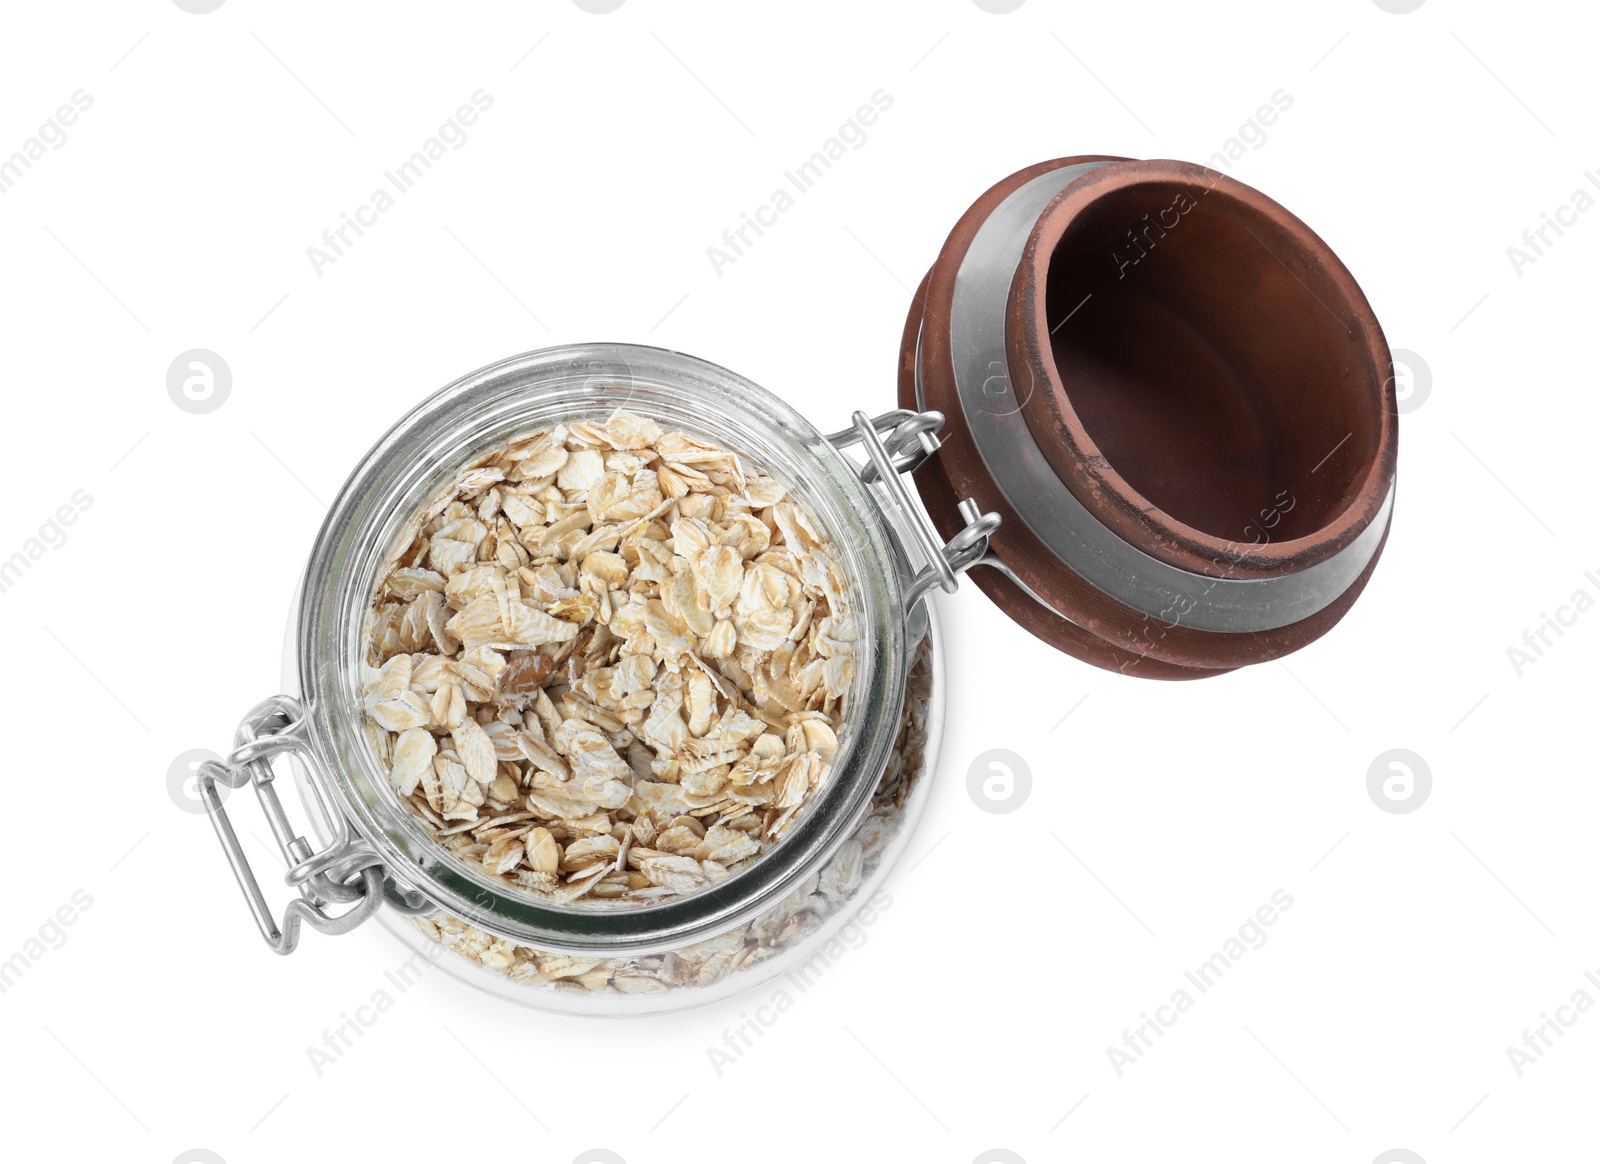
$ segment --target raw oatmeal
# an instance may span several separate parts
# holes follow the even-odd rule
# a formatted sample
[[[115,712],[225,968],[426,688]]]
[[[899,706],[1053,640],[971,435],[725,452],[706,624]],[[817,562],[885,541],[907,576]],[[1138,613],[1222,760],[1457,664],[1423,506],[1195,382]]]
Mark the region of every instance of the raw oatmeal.
[[[554,903],[623,907],[694,893],[729,876],[776,843],[829,778],[846,714],[856,659],[856,626],[844,578],[816,521],[771,476],[733,452],[620,410],[607,419],[563,424],[518,439],[463,469],[449,491],[411,523],[376,592],[368,623],[364,690],[367,735],[394,788],[447,850],[511,885]]]
[[[906,820],[907,800],[925,773],[932,678],[931,643],[924,638],[913,662],[895,745],[874,794],[869,813],[855,833],[817,874],[760,917],[719,937],[664,954],[625,958],[589,958],[538,950],[499,938],[441,911],[412,920],[427,938],[482,966],[528,986],[589,995],[647,994],[682,988],[710,986],[735,973],[753,969],[778,956],[858,902]]]

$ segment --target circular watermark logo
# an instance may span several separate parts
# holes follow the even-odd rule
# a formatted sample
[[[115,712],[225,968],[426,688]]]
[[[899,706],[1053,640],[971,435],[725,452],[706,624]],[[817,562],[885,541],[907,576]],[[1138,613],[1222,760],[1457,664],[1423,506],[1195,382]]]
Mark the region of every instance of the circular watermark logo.
[[[1426,1164],[1425,1160],[1417,1153],[1406,1149],[1397,1149],[1386,1150],[1374,1159],[1373,1164]]]
[[[572,1164],[627,1164],[620,1154],[607,1149],[593,1148],[582,1152],[574,1158]]]
[[[167,387],[169,395],[179,408],[192,414],[205,414],[216,410],[225,402],[231,391],[231,371],[225,360],[213,351],[198,348],[183,352],[174,359],[167,372]]]
[[[994,814],[1008,814],[1023,806],[1031,791],[1031,771],[1026,761],[1009,749],[989,749],[976,757],[969,768],[967,787],[973,803],[982,810]]]
[[[208,14],[214,12],[224,4],[226,0],[173,0],[176,7],[188,13],[195,14]]]
[[[1023,6],[1026,0],[973,0],[976,7],[988,13],[995,14],[1009,14]]]
[[[1422,7],[1426,0],[1373,0],[1374,4],[1382,10],[1392,14],[1408,14]]]
[[[620,395],[624,404],[633,397],[635,386],[633,368],[627,360],[617,355],[608,355],[578,362],[576,370],[581,379],[580,389],[584,392],[616,397]]]
[[[1421,756],[1409,750],[1396,748],[1384,752],[1374,759],[1367,773],[1367,789],[1370,797],[1379,808],[1392,814],[1405,814],[1415,811],[1425,803],[1431,792],[1431,770]]]
[[[624,5],[625,0],[573,0],[575,6],[586,13],[603,15],[614,12]]]
[[[181,1153],[173,1160],[172,1164],[226,1164],[224,1158],[217,1153],[206,1149],[192,1148]]]
[[[1404,414],[1414,411],[1424,403],[1431,391],[1432,382],[1431,371],[1428,365],[1418,353],[1404,349],[1394,349],[1391,353],[1394,370],[1392,379],[1396,395],[1398,413]]]
[[[1024,1158],[1016,1152],[1006,1149],[992,1148],[979,1154],[971,1164],[1026,1164]]]
[[[170,797],[176,806],[186,812],[197,815],[204,815],[207,811],[200,797],[197,784],[199,765],[208,762],[222,763],[223,758],[215,753],[205,749],[194,749],[183,753],[173,760],[167,776],[167,787]],[[224,801],[233,789],[219,782],[217,788],[219,799]]]
[[[1034,393],[1033,373],[1025,367],[1022,371],[1023,383],[1014,383],[1006,360],[989,361],[985,376],[980,386],[981,397],[977,404],[981,411],[996,417],[1007,417],[1017,414]]]

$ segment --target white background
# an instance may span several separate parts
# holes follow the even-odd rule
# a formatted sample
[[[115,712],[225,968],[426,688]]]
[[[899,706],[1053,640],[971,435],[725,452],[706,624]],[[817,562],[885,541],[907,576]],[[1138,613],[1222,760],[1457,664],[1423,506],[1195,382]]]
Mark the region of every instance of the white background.
[[[1588,612],[1519,678],[1506,651],[1600,570],[1592,511],[1594,269],[1600,214],[1588,214],[1518,276],[1506,251],[1597,171],[1592,15],[1583,5],[1431,2],[1404,16],[1362,0],[1309,4],[1027,4],[998,16],[965,1],[767,6],[632,0],[605,16],[569,4],[226,3],[209,16],[133,1],[7,8],[0,88],[0,156],[18,147],[80,88],[94,106],[0,198],[7,406],[0,558],[18,550],[79,489],[93,505],[1,598],[12,794],[0,960],[21,949],[77,889],[93,904],[0,998],[9,1157],[169,1161],[198,1146],[231,1163],[373,1157],[568,1161],[597,1146],[639,1161],[907,1159],[967,1162],[998,1146],[1026,1159],[1371,1161],[1397,1146],[1441,1162],[1592,1158],[1600,1015],[1590,1011],[1518,1078],[1505,1052],[1600,970],[1593,698],[1600,613]],[[1294,105],[1231,170],[1311,223],[1361,281],[1391,341],[1430,366],[1432,395],[1402,418],[1399,500],[1388,549],[1365,595],[1334,633],[1284,662],[1198,683],[1161,684],[1105,674],[1034,643],[969,587],[943,606],[950,650],[949,731],[933,804],[870,937],[718,1078],[705,1052],[753,1001],[658,1019],[609,1023],[544,1017],[431,973],[318,1078],[306,1051],[382,985],[405,951],[376,926],[275,959],[257,937],[208,825],[168,797],[167,766],[186,748],[224,750],[240,712],[277,688],[286,605],[327,502],[377,434],[427,392],[493,359],[551,343],[605,339],[661,344],[715,359],[789,398],[825,429],[893,403],[896,350],[909,292],[970,200],[1016,168],[1075,152],[1207,160],[1280,88]],[[894,100],[868,137],[720,277],[705,252],[880,88]],[[494,99],[469,136],[320,276],[305,252],[479,88]],[[1106,1053],[1279,888],[1295,901],[1256,949],[1119,1078]],[[980,812],[965,791],[969,765],[991,747],[1014,750],[1032,769],[1032,796],[1009,816]],[[196,346],[226,358],[233,393],[215,413],[190,416],[167,397],[167,365]],[[1434,789],[1415,813],[1381,812],[1365,791],[1369,764],[1396,746],[1425,757]],[[248,796],[232,806],[264,838]]]

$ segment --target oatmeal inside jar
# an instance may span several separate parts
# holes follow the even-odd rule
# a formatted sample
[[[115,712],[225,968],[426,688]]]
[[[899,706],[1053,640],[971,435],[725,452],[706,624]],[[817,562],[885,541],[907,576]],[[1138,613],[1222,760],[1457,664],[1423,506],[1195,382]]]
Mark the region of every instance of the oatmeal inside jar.
[[[394,788],[448,851],[511,885],[554,903],[622,908],[693,893],[728,877],[779,841],[804,806],[827,782],[840,741],[854,669],[856,631],[846,583],[820,526],[779,482],[737,453],[620,410],[607,419],[566,423],[522,437],[466,466],[448,491],[409,524],[378,585],[366,627],[364,690],[367,735]]]
[[[914,656],[896,740],[871,802],[871,810],[853,835],[818,872],[762,915],[719,936],[663,954],[634,957],[579,957],[537,949],[496,937],[440,910],[411,920],[423,937],[515,982],[533,987],[589,996],[658,994],[670,990],[711,987],[738,973],[767,968],[846,911],[870,924],[873,910],[887,909],[893,900],[871,887],[906,819],[913,790],[924,780],[933,675],[931,642],[924,637]],[[818,972],[815,959],[794,968],[799,982]],[[836,944],[820,951],[822,967],[843,953]]]

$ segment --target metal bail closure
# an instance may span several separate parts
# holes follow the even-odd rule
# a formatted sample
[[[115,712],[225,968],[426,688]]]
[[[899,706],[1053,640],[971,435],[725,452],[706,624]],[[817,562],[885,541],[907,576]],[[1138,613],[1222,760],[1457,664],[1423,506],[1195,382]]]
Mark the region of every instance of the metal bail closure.
[[[304,708],[290,696],[275,696],[253,707],[236,730],[234,750],[223,763],[209,762],[200,766],[198,777],[199,794],[265,941],[277,954],[289,954],[296,948],[302,921],[325,934],[347,933],[373,915],[384,900],[384,868],[367,842],[353,836],[342,813],[331,811],[319,774],[303,738]],[[223,804],[217,784],[237,788],[251,783],[288,866],[285,881],[301,895],[286,906],[280,926],[267,902]],[[272,758],[289,753],[299,754],[311,775],[310,784],[324,819],[333,822],[334,836],[329,846],[317,853],[291,826],[276,790]],[[350,905],[343,913],[329,913],[329,905]]]
[[[898,399],[905,410],[940,409],[949,419],[938,455],[919,468],[915,481],[937,530],[954,540],[965,534],[978,508],[1001,515],[973,580],[1012,619],[1052,646],[1102,667],[1148,678],[1195,678],[1281,657],[1319,638],[1343,618],[1370,578],[1389,531],[1395,491],[1397,416],[1391,358],[1380,326],[1353,276],[1312,229],[1270,198],[1220,173],[1188,163],[1084,156],[1058,159],[1020,171],[989,189],[960,219],[916,293],[902,338]]]
[[[936,411],[914,412],[900,408],[870,419],[860,410],[852,414],[852,427],[825,437],[839,451],[860,443],[869,460],[856,471],[864,485],[882,481],[897,512],[902,516],[926,562],[910,583],[905,598],[907,617],[913,616],[924,596],[936,587],[949,594],[959,588],[959,576],[984,559],[990,535],[1001,525],[999,515],[979,512],[975,502],[963,502],[964,526],[946,542],[912,495],[902,474],[910,474],[939,450],[938,432],[944,427],[945,415]],[[888,432],[887,440],[878,434]]]

